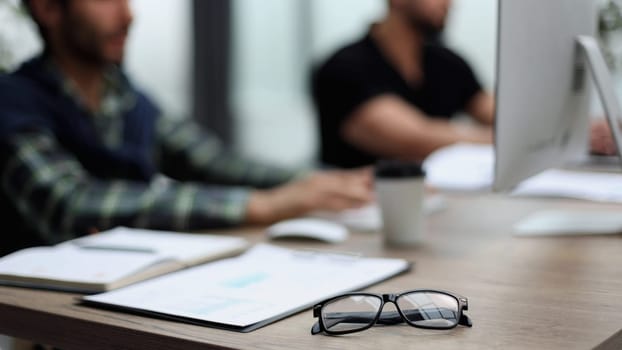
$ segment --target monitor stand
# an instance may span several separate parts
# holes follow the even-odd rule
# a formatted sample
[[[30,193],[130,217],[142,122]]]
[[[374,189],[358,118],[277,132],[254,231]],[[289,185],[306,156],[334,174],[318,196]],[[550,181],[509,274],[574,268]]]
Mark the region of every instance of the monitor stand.
[[[565,210],[561,209],[536,212],[515,224],[513,232],[517,236],[559,236],[616,234],[622,233],[622,216],[619,210],[600,210],[596,209],[591,211],[577,210]],[[618,101],[611,75],[597,40],[590,36],[578,36],[576,39],[578,48],[577,63],[577,79],[581,79],[584,67],[588,66],[591,72],[601,100],[618,154],[618,171],[622,163],[622,137],[620,129],[620,118],[622,118],[622,109]],[[581,88],[584,84],[580,81],[575,81],[577,88]]]
[[[585,61],[590,69],[604,109],[613,139],[616,145],[619,160],[622,166],[622,135],[620,129],[620,119],[622,116],[622,111],[614,88],[614,84],[609,70],[597,40],[593,37],[589,36],[578,36],[576,39],[579,52],[578,69],[582,69]]]

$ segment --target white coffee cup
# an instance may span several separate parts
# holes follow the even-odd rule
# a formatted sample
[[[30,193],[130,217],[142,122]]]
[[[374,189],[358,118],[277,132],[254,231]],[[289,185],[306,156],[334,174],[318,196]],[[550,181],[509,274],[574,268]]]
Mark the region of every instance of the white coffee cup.
[[[424,217],[423,203],[425,190],[424,185],[425,174],[421,167],[418,163],[409,163],[393,161],[381,161],[376,165],[375,174],[375,185],[377,200],[380,206],[383,223],[384,240],[386,245],[396,247],[406,247],[418,245],[423,241]]]

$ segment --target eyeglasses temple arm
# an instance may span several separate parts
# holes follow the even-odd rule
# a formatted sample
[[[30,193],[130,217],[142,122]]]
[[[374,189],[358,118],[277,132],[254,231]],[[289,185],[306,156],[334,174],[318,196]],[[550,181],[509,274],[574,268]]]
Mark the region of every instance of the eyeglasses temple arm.
[[[317,322],[312,326],[311,333],[313,335],[315,335],[321,332],[320,326],[319,322]]]
[[[473,326],[472,320],[467,315],[463,314],[462,314],[459,321],[459,324],[464,326],[471,327]]]

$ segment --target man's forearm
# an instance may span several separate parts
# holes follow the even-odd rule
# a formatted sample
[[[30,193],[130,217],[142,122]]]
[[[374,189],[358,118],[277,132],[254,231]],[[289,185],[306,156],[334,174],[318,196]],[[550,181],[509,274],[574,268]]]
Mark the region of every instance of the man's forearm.
[[[455,125],[444,119],[437,119],[427,116],[403,101],[393,96],[384,96],[376,99],[364,106],[345,123],[343,130],[344,137],[351,143],[369,152],[380,156],[412,160],[422,160],[436,150],[448,145],[459,142],[492,143],[492,129],[488,127]]]

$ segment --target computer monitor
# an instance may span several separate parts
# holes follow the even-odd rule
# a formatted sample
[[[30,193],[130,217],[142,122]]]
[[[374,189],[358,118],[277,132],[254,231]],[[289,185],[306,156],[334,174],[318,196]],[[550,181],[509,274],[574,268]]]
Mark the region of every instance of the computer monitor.
[[[618,149],[622,149],[622,140],[617,126],[620,110],[608,69],[595,37],[598,17],[597,0],[499,0],[499,23],[497,69],[495,144],[496,153],[494,189],[498,191],[509,191],[522,181],[548,168],[562,166],[567,162],[576,161],[588,155],[589,127],[589,113],[594,80],[610,124]]]

